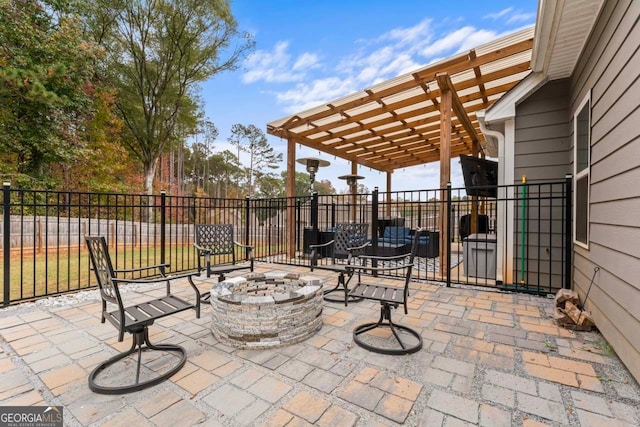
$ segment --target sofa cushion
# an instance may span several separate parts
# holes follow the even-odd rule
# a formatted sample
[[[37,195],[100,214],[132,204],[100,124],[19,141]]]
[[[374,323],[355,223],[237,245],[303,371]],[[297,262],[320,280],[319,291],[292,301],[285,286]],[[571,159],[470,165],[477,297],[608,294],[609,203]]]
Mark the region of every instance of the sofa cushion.
[[[411,243],[412,237],[410,234],[410,229],[407,227],[400,227],[390,226],[385,228],[383,236],[379,241],[385,243],[400,244]]]

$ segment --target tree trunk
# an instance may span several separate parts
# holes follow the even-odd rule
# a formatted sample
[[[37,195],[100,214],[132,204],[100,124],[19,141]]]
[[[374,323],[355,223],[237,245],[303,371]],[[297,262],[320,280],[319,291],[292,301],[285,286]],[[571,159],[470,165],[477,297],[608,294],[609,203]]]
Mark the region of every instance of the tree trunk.
[[[152,201],[153,189],[153,182],[155,175],[157,164],[157,159],[149,163],[145,163],[144,168],[144,180],[145,192],[148,196],[147,222],[154,222]]]
[[[153,194],[153,181],[155,176],[157,165],[157,158],[155,160],[144,165],[144,179],[145,193],[149,196]]]

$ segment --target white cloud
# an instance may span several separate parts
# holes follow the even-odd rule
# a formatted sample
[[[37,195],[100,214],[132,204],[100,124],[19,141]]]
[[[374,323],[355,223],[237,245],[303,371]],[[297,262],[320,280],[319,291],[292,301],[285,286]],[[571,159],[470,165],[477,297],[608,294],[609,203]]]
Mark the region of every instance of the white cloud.
[[[483,16],[483,19],[487,19],[496,20],[503,18],[506,24],[511,24],[521,22],[526,22],[534,20],[536,15],[535,13],[525,13],[520,10],[516,10],[512,7],[510,7],[495,13],[490,13]]]
[[[472,49],[488,42],[496,39],[505,34],[503,33],[496,33],[495,31],[487,30],[474,30],[460,45],[457,51],[458,52]]]
[[[502,17],[510,12],[514,9],[511,7],[508,8],[504,9],[496,13],[490,13],[483,16],[483,19],[490,19],[495,20]]]
[[[421,56],[428,58],[450,51],[456,50],[477,30],[471,26],[465,26],[442,37],[429,45],[420,51]]]
[[[285,41],[280,41],[274,46],[273,51],[257,50],[245,60],[244,65],[246,70],[242,77],[243,83],[253,83],[262,80],[269,83],[281,83],[301,81],[305,78],[308,70],[319,66],[319,59],[317,55],[312,53],[303,53],[296,58],[292,66],[292,56],[288,52],[289,43]]]
[[[429,39],[432,33],[431,24],[431,19],[425,19],[414,26],[406,28],[396,28],[382,35],[379,39],[383,41],[387,40],[395,42],[400,47],[408,45],[408,44],[423,43]]]
[[[421,67],[421,64],[417,63],[412,59],[411,55],[405,53],[401,53],[396,56],[393,60],[380,70],[382,75],[386,75],[395,76],[407,73],[417,69]]]
[[[306,53],[301,54],[293,65],[293,70],[301,70],[314,68],[318,67],[319,58],[316,54]]]
[[[277,102],[285,106],[286,112],[291,113],[297,112],[311,108],[327,102],[333,99],[341,97],[357,90],[351,79],[342,79],[338,77],[330,77],[328,78],[317,79],[307,83],[300,83],[296,84],[295,88],[282,92],[276,93]]]
[[[509,24],[518,22],[522,22],[531,21],[535,19],[536,14],[534,13],[515,13],[507,19],[507,23]]]

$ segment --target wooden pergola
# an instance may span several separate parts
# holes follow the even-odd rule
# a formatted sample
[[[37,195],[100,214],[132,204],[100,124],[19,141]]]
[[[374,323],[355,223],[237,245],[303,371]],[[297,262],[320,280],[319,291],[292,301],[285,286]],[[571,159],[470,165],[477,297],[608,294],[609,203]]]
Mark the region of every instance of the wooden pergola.
[[[535,28],[531,27],[443,60],[345,97],[267,124],[267,133],[288,140],[287,169],[287,196],[294,197],[295,155],[296,143],[348,160],[352,165],[352,173],[357,173],[357,166],[361,165],[387,173],[387,195],[391,190],[391,175],[393,170],[440,161],[440,187],[445,188],[450,179],[450,159],[461,154],[497,156],[497,148],[489,146],[481,133],[476,112],[487,108],[529,74]],[[289,245],[291,253],[295,237],[291,232]],[[447,229],[448,224],[442,222],[439,229]],[[446,221],[446,215],[440,215],[441,220]]]

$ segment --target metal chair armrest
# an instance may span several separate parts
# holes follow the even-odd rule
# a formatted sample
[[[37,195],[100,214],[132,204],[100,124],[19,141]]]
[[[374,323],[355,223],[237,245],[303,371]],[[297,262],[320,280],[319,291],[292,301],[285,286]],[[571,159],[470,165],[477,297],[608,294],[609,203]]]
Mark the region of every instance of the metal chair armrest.
[[[194,247],[199,251],[202,252],[209,253],[212,251],[209,249],[201,246],[196,243],[194,243]],[[201,253],[200,255],[202,255]]]
[[[169,275],[164,277],[142,278],[134,279],[113,277],[112,280],[117,286],[118,283],[131,284],[142,284],[163,283],[172,280],[187,278],[194,276],[200,276],[200,272],[199,271],[195,272],[189,272]]]
[[[312,249],[316,248],[325,247],[335,243],[335,240],[331,240],[327,242],[326,243],[309,245],[309,248]]]
[[[134,268],[130,269],[113,269],[114,273],[130,273],[144,271],[154,269],[159,269],[163,270],[165,268],[170,266],[170,264],[165,263],[163,264],[159,264],[150,266]]]
[[[247,250],[248,259],[253,263],[254,256],[253,253],[253,248],[255,248],[251,245],[245,245],[238,242],[234,241],[234,244],[239,247],[244,249]],[[253,266],[252,269],[253,271]]]
[[[387,256],[367,255],[362,255],[358,257],[362,259],[363,260],[367,260],[388,261],[393,261],[397,260],[404,259],[409,256],[410,256],[410,252],[405,254],[395,255],[391,256]]]
[[[311,250],[311,271],[313,271],[313,266],[317,265],[317,261],[318,255],[319,250],[318,249],[323,247],[327,247],[335,243],[335,240],[331,240],[327,242],[326,243],[309,245],[309,247]]]
[[[370,271],[371,273],[378,272],[391,271],[404,269],[412,267],[416,264],[412,263],[403,263],[390,266],[383,266],[375,267],[366,265],[350,264],[346,265],[345,269],[353,271],[364,272]],[[391,258],[397,258],[395,257],[376,257],[376,259],[381,260],[388,260]]]
[[[359,250],[362,250],[369,246],[371,246],[371,242],[367,242],[359,246],[353,247],[349,247],[348,246],[347,251],[351,252]]]
[[[240,243],[236,241],[232,242],[237,246],[244,248],[253,249],[253,246],[251,245],[245,245]]]

